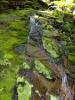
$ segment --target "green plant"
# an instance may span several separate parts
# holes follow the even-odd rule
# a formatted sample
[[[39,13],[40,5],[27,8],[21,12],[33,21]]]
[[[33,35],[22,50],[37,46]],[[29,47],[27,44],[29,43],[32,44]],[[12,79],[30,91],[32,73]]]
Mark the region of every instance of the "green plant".
[[[25,81],[25,85],[23,86],[20,85],[22,84],[19,84],[17,89],[18,95],[18,100],[29,100],[31,96],[31,91],[32,85],[30,85],[28,81]]]
[[[52,79],[51,74],[51,72],[45,67],[47,66],[44,66],[37,58],[35,61],[35,67],[39,73],[43,74],[43,76],[44,74],[46,78],[51,79]]]

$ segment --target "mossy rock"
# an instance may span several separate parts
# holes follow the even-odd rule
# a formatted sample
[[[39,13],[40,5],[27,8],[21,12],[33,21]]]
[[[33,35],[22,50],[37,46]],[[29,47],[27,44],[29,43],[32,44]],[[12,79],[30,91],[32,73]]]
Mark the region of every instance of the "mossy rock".
[[[75,52],[72,56],[72,54],[68,55],[68,59],[69,59],[71,63],[75,64]]]

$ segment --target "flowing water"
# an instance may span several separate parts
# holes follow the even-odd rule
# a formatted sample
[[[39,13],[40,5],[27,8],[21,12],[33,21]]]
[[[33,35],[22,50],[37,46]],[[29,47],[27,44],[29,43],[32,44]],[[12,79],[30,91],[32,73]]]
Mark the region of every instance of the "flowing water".
[[[63,89],[65,94],[65,98],[63,99],[68,100],[73,100],[72,93],[69,86],[67,78],[67,77],[66,73],[62,78],[62,89]]]
[[[62,96],[63,100],[73,100],[71,91],[68,84],[67,76],[65,73],[63,66],[61,67],[60,66],[56,66],[61,68],[56,68],[56,69],[54,68],[51,69],[55,72],[56,69],[59,69],[60,72],[59,73],[60,76],[61,76],[61,79],[62,79],[61,87],[62,91],[63,91],[65,96],[64,98]],[[38,40],[40,41],[42,39],[42,35],[43,34],[40,27],[37,26],[39,26],[38,22],[36,22],[35,16],[32,16],[30,17],[30,34],[29,35],[30,38],[33,37],[33,40],[36,40],[34,42],[36,42],[37,41],[37,42],[39,44],[40,42],[37,41]],[[46,54],[45,52],[43,53],[46,57],[47,58],[46,60],[48,60],[48,61],[46,61],[47,64],[49,64],[50,60],[49,57]],[[36,54],[34,53],[34,56],[37,57]],[[41,49],[41,51],[42,51],[41,54],[42,54],[43,50]],[[35,53],[41,52],[38,50],[38,52]],[[31,52],[33,56],[33,53]],[[45,56],[42,56],[42,58]],[[39,30],[37,31],[37,30]],[[43,62],[43,61],[41,60]],[[39,34],[40,33],[40,34]],[[37,38],[37,39],[36,38]],[[40,44],[41,45],[41,44]],[[39,48],[40,49],[40,48]],[[53,66],[52,66],[53,67]],[[58,70],[57,71],[58,71]]]

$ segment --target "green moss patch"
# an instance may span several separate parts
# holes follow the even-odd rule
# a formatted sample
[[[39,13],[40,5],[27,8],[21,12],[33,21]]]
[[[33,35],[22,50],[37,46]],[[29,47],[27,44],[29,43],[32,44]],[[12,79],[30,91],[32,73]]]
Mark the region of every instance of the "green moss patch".
[[[45,76],[46,78],[51,79],[52,79],[51,74],[51,73],[40,61],[36,59],[35,62],[35,67],[37,71]]]
[[[18,100],[29,100],[31,96],[31,91],[32,85],[29,85],[31,84],[27,81],[25,81],[25,85],[23,87],[20,83],[17,88],[18,96]],[[21,82],[24,82],[23,78],[22,80],[20,79]]]
[[[57,48],[58,50],[57,45],[58,44],[52,43],[52,42],[49,38],[45,38],[44,36],[43,40],[43,44],[44,48],[48,51],[53,58],[55,58],[59,57],[58,53],[57,52]]]
[[[19,76],[17,75],[19,68],[21,68],[26,67],[27,69],[25,61],[25,55],[21,54],[18,54],[14,49],[22,44],[25,44],[27,40],[28,32],[28,22],[27,24],[28,18],[32,12],[33,12],[35,11],[31,9],[27,9],[25,10],[18,10],[10,12],[7,15],[6,13],[0,14],[0,100],[11,100],[12,98],[13,91],[12,91],[14,86],[16,83],[16,78]],[[29,93],[30,91],[30,86],[28,82],[26,82],[25,90],[27,90]],[[27,92],[25,91],[25,96],[27,95],[28,96],[24,98],[27,98],[27,99],[23,99],[25,100],[29,100],[28,99],[29,98]],[[20,100],[22,100],[21,98]]]

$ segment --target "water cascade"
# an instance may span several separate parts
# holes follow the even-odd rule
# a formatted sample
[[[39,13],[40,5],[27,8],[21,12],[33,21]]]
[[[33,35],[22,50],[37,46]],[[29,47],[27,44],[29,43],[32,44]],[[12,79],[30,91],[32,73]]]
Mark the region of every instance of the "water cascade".
[[[61,80],[62,78],[61,85],[61,92],[63,92],[59,95],[64,94],[60,97],[64,99],[62,100],[73,100],[71,91],[68,84],[67,75],[65,73],[64,68],[62,64],[58,65],[51,63],[51,59],[49,55],[47,55],[47,53],[45,51],[43,46],[42,45],[42,35],[43,33],[39,24],[37,20],[38,18],[39,17],[32,15],[34,16],[30,16],[30,30],[28,39],[28,43],[27,50],[29,56],[30,54],[29,59],[30,60],[31,59],[30,63],[31,61],[31,64],[33,60],[32,56],[35,58],[33,59],[38,58],[39,58],[39,61],[40,59],[42,63],[46,66],[52,70],[57,74],[58,74],[58,78],[59,76]]]
[[[64,100],[73,100],[72,94],[68,83],[67,77],[66,73],[62,78],[62,89],[64,92]]]

